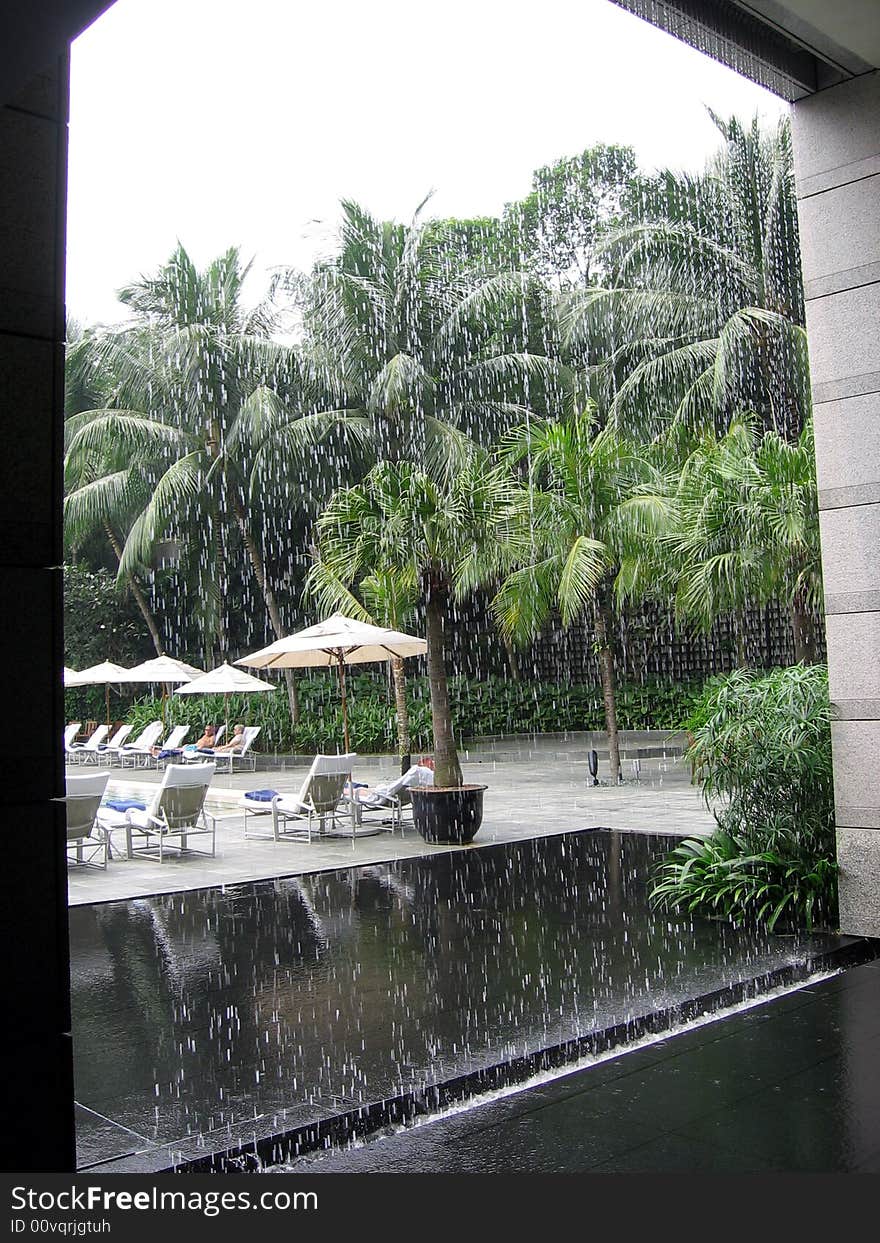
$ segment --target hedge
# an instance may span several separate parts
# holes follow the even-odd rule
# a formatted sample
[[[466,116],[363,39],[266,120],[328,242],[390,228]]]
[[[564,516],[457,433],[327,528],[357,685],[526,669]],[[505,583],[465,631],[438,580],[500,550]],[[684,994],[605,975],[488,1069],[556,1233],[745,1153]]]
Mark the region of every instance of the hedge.
[[[601,688],[592,685],[520,682],[498,677],[481,680],[458,676],[450,678],[450,698],[457,736],[461,742],[489,736],[604,730],[604,709]],[[335,675],[314,675],[297,679],[301,713],[300,723],[292,730],[284,683],[274,695],[232,696],[229,702],[229,723],[239,720],[262,727],[257,751],[306,754],[336,749],[342,738],[341,708]],[[621,684],[617,698],[618,724],[622,730],[675,730],[691,715],[699,699],[703,683],[652,682]],[[394,753],[397,748],[396,717],[391,689],[382,675],[350,672],[347,681],[351,747],[362,753]],[[187,723],[200,733],[205,722],[223,722],[226,710],[223,696],[171,696],[165,708],[168,725]],[[413,677],[408,682],[412,752],[429,750],[433,746],[427,678]],[[161,699],[139,699],[125,717],[137,731],[162,713]]]

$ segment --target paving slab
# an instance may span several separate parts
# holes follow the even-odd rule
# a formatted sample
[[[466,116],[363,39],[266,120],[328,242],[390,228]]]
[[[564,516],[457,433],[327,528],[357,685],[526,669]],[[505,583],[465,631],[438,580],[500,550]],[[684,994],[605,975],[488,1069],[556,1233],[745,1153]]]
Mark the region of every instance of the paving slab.
[[[426,843],[405,818],[402,836],[387,827],[376,835],[357,838],[314,838],[312,843],[245,838],[241,796],[245,790],[271,788],[288,795],[297,793],[311,761],[306,757],[256,772],[216,773],[210,790],[210,808],[219,815],[215,858],[170,855],[161,865],[152,857],[123,858],[122,833],[113,834],[114,855],[105,871],[72,866],[67,870],[70,905],[186,890],[439,854],[594,828],[684,836],[709,834],[716,824],[680,755],[680,743],[666,741],[667,735],[647,733],[627,736],[624,752],[624,784],[592,786],[587,761],[593,736],[544,736],[530,740],[507,739],[462,751],[465,781],[486,784],[483,824],[470,847]],[[111,769],[109,791],[113,797],[148,796],[162,775],[154,770]],[[393,756],[359,757],[353,777],[371,785],[400,771]],[[638,781],[632,768],[635,756],[640,757]]]

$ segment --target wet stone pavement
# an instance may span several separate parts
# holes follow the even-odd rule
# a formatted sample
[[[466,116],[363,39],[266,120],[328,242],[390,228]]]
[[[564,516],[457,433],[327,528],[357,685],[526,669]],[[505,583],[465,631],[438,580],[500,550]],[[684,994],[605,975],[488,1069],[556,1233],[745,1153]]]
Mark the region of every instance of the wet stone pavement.
[[[292,1146],[261,1147],[281,1159],[316,1142],[331,1119],[362,1117],[366,1106],[389,1100],[419,1100],[428,1088],[527,1060],[543,1049],[629,1023],[637,1035],[643,1020],[744,982],[806,972],[809,961],[853,948],[853,940],[827,935],[784,937],[733,929],[721,922],[656,915],[647,906],[647,877],[671,842],[664,836],[588,831],[284,878],[71,908],[70,925],[79,1165],[110,1170],[161,1169],[284,1133],[299,1135]],[[753,1075],[780,1064],[781,1052],[771,1061],[749,1054],[744,1072]],[[657,1122],[632,1116],[646,1143],[657,1136]],[[609,1088],[607,1108],[616,1128],[628,1125]],[[662,1046],[631,1053],[649,1066]],[[604,1077],[621,1059],[594,1069]],[[739,1021],[760,1031],[759,1019]],[[694,1102],[710,1098],[688,1089]]]
[[[623,745],[625,785],[609,785],[606,754],[600,753],[601,786],[591,785],[587,761],[591,745],[601,746],[601,738],[588,734],[500,740],[465,749],[462,756],[466,781],[487,784],[482,825],[470,849],[599,827],[624,831],[695,835],[710,833],[716,824],[679,753],[681,740],[655,731],[625,734]],[[447,853],[461,849],[455,845],[425,843],[406,816],[403,834],[391,831],[391,825],[372,822],[373,833],[354,842],[346,837],[315,837],[312,842],[273,842],[269,815],[251,823],[251,832],[264,835],[245,838],[242,793],[248,789],[269,788],[295,795],[311,763],[308,757],[260,758],[258,772],[215,773],[208,804],[217,816],[216,857],[169,855],[161,866],[155,856],[124,857],[121,831],[114,833],[114,855],[107,869],[70,868],[67,876],[70,905],[152,896],[158,893],[193,889]],[[147,800],[162,777],[161,771],[110,769],[110,793]],[[397,775],[400,764],[391,756],[358,756],[354,771],[355,779],[372,785]],[[638,783],[633,774],[634,762],[639,764]]]

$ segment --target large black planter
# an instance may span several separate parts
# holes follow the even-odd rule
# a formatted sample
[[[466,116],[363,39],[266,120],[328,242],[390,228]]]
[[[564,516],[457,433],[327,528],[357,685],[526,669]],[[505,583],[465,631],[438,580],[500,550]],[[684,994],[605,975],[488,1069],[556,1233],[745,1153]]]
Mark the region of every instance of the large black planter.
[[[414,824],[426,842],[442,842],[467,843],[473,838],[480,826],[483,814],[483,794],[487,787],[482,784],[448,788],[412,787],[410,791],[413,807]]]

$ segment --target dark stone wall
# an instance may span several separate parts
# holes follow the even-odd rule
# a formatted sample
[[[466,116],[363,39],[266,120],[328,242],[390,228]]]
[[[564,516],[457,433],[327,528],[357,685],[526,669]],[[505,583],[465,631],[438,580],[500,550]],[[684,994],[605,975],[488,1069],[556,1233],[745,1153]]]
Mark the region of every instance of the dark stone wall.
[[[789,612],[777,604],[747,610],[740,623],[722,619],[705,635],[678,627],[670,610],[658,604],[625,613],[615,635],[615,652],[619,679],[637,682],[646,680],[697,681],[745,664],[756,669],[790,665],[796,661]],[[575,624],[565,631],[557,621],[535,642],[517,653],[518,670],[523,679],[545,682],[599,684],[599,666],[593,651],[594,634],[589,622]],[[509,672],[509,662],[485,598],[458,603],[445,637],[450,671],[474,676],[503,675]],[[814,619],[818,660],[826,659],[822,618],[817,614]]]
[[[5,655],[4,701],[8,724],[0,754],[0,826],[4,847],[0,932],[4,949],[0,985],[6,1020],[0,1027],[0,1065],[3,1069],[0,1168],[7,1171],[70,1170],[75,1166],[69,988],[65,830],[63,804],[51,801],[65,792],[61,748],[63,705],[60,674],[62,660],[61,546],[65,213],[68,81],[66,53],[7,100],[0,112],[0,421],[3,449],[0,455],[0,647]]]

